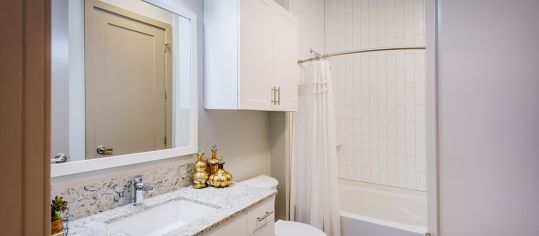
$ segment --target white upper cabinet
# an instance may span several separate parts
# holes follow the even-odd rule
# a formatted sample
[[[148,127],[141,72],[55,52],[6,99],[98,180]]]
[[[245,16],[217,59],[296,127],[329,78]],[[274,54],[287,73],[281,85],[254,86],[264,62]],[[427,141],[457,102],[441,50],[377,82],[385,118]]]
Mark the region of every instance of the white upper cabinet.
[[[287,11],[272,0],[205,0],[205,62],[204,101],[206,109],[266,110],[264,111],[293,111],[297,110],[299,73],[299,67],[297,63],[297,19]]]

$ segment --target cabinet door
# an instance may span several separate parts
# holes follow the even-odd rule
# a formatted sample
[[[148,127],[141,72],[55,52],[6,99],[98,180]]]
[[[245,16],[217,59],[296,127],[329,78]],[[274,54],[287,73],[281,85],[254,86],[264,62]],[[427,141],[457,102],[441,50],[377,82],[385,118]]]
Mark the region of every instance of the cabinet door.
[[[238,42],[240,46],[239,81],[239,108],[251,110],[271,110],[272,90],[274,74],[273,47],[273,33],[274,29],[272,20],[273,10],[268,0],[240,0],[240,41]]]
[[[246,213],[242,213],[242,214],[235,216],[227,221],[208,232],[207,232],[202,235],[209,236],[228,236],[232,235],[237,236],[245,236],[249,235],[247,228],[247,217]]]
[[[297,22],[295,18],[281,9],[275,13],[274,18],[276,34],[274,34],[275,68],[275,86],[278,86],[279,90],[277,97],[279,104],[274,106],[274,110],[281,111],[297,111],[299,74],[299,67],[297,63],[298,42],[297,35]]]
[[[267,223],[256,231],[254,232],[254,236],[273,236],[275,235],[274,224],[275,223],[274,220],[271,220],[271,221]]]

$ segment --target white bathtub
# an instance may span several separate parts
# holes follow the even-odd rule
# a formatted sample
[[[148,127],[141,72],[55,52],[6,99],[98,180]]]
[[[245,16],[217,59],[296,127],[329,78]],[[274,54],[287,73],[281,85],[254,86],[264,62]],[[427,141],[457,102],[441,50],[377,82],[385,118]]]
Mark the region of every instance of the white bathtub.
[[[410,190],[360,182],[356,181],[340,180],[341,227],[343,236],[424,236],[426,231],[426,193],[424,192]]]

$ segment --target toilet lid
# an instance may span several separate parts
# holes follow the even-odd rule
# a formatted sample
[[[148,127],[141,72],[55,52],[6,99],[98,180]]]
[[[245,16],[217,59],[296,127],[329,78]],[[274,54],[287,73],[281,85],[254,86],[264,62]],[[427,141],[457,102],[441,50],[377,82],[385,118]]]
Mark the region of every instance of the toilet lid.
[[[278,220],[275,224],[275,235],[278,236],[294,236],[299,235],[308,236],[306,235],[313,236],[327,236],[324,232],[317,228],[313,226],[306,224],[298,222],[286,221]]]

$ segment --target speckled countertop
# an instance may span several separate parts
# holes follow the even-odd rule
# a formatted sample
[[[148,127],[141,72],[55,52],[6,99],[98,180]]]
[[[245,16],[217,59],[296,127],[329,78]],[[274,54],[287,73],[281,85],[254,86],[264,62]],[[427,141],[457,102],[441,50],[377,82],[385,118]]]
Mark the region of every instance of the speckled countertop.
[[[134,206],[131,204],[69,222],[69,232],[68,236],[75,235],[97,235],[101,236],[112,235],[128,235],[127,233],[116,230],[108,225],[108,224],[143,211],[174,200],[186,200],[204,204],[218,208],[217,210],[176,229],[165,235],[195,235],[200,234],[209,230],[224,222],[228,219],[244,211],[251,206],[275,194],[276,190],[260,188],[238,184],[234,184],[227,188],[214,188],[210,187],[202,189],[194,189],[190,187],[183,188],[176,191],[145,199],[140,206]]]

